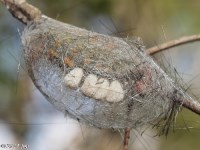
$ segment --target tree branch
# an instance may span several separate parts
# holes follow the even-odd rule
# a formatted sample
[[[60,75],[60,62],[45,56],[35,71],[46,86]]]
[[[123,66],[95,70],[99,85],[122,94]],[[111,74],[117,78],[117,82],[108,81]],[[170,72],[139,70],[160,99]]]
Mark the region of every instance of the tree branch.
[[[0,0],[0,2],[4,4],[13,16],[16,18],[21,22],[25,24],[26,24],[31,21],[33,21],[41,17],[41,11],[37,8],[27,3],[26,0]]]
[[[128,146],[130,135],[131,129],[130,128],[126,128],[124,129],[124,133],[123,146],[123,150],[128,150]]]
[[[188,36],[182,37],[178,39],[174,40],[161,44],[157,46],[155,46],[151,48],[147,49],[146,53],[152,55],[156,53],[160,52],[164,50],[168,50],[167,49],[175,47],[180,45],[187,44],[193,42],[200,41],[200,35],[191,35],[193,36]]]
[[[199,115],[200,115],[200,103],[197,101],[193,101],[186,99],[181,99],[178,101],[179,100],[175,101],[184,107]]]

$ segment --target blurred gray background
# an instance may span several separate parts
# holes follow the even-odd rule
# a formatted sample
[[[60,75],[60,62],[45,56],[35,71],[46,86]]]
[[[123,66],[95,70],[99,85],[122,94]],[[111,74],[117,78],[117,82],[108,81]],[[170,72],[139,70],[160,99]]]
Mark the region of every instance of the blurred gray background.
[[[64,116],[52,107],[37,90],[32,83],[26,72],[23,62],[22,50],[20,40],[20,35],[24,26],[11,16],[4,6],[0,5],[0,144],[10,144],[19,143],[28,144],[31,150],[94,150],[117,150],[121,148],[122,142],[122,138],[120,132],[115,132],[111,130],[102,130],[94,128],[81,124],[76,121]],[[186,35],[199,34],[200,30],[200,21],[199,17],[200,11],[200,0],[189,1],[183,0],[170,0],[166,1],[154,0],[149,1],[141,0],[59,0],[55,1],[51,0],[31,0],[30,3],[41,9],[43,13],[55,19],[75,25],[84,28],[105,34],[118,35],[125,37],[140,36],[143,40],[147,48]],[[171,129],[168,136],[154,137],[156,130],[149,130],[140,137],[140,131],[133,129],[130,144],[130,149],[143,150],[174,150],[178,149],[185,150],[198,150],[200,146],[199,140],[200,138],[200,117],[188,111],[183,109],[177,118],[175,126]],[[157,55],[156,60],[161,63],[166,61],[175,67],[180,76],[198,98],[200,93],[200,42],[197,42],[174,48]]]

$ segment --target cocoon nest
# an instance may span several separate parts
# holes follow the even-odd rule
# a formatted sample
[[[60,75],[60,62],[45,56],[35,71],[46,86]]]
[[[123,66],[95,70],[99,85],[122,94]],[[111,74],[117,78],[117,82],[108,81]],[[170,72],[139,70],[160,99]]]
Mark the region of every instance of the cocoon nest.
[[[176,84],[149,56],[144,53],[145,48],[137,37],[130,42],[126,39],[118,38],[100,34],[82,29],[42,16],[41,18],[27,25],[22,36],[22,40],[26,65],[30,76],[36,86],[43,94],[47,99],[51,103],[59,110],[79,120],[100,128],[113,128],[117,129],[132,128],[137,128],[146,125],[164,123],[164,132],[168,131],[169,124],[173,119],[179,105],[177,102],[181,99],[191,99],[191,97],[184,93]]]

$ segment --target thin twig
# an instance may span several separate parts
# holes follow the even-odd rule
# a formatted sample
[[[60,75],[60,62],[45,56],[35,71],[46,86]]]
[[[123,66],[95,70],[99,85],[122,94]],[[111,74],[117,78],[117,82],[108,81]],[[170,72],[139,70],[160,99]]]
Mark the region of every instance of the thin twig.
[[[184,107],[199,115],[200,115],[200,103],[198,101],[194,101],[193,99],[193,101],[186,99],[180,99],[179,101],[175,101]]]
[[[178,39],[174,40],[161,44],[157,46],[155,46],[151,48],[147,49],[146,53],[152,55],[156,53],[160,52],[164,50],[166,50],[170,48],[178,46],[189,43],[193,42],[200,41],[200,35],[191,35],[193,36],[188,36],[182,37]]]
[[[128,150],[128,144],[130,136],[131,129],[129,128],[125,128],[124,131],[124,135],[123,146],[123,150]]]

